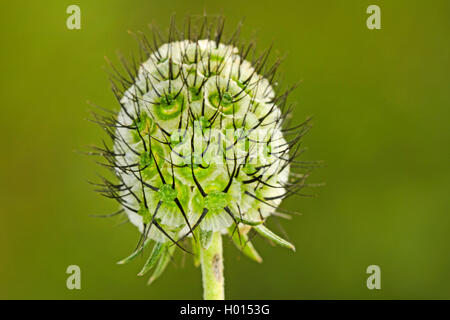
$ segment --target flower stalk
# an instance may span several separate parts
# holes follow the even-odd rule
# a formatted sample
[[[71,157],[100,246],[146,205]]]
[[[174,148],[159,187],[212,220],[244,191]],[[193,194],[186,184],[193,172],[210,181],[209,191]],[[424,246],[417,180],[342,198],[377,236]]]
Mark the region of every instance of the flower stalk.
[[[202,279],[204,295],[204,300],[224,300],[224,287],[223,264],[223,258],[222,237],[220,232],[213,233],[211,242],[208,248],[200,248],[200,259],[202,274]]]

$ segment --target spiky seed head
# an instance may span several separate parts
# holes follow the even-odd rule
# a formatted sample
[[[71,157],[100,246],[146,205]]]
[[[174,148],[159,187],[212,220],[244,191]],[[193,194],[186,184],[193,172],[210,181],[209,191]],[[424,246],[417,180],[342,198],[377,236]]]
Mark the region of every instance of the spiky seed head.
[[[286,102],[290,89],[281,92],[274,81],[278,62],[270,66],[267,61],[269,50],[251,59],[252,46],[240,45],[235,34],[229,41],[222,41],[223,21],[219,21],[218,27],[215,31],[204,22],[197,32],[192,31],[189,21],[185,32],[179,32],[172,25],[167,43],[157,44],[157,32],[153,44],[144,36],[139,40],[145,57],[141,63],[124,64],[130,78],[118,75],[119,84],[113,86],[121,107],[116,119],[103,118],[103,123],[114,143],[113,150],[106,149],[105,156],[119,180],[119,184],[105,183],[107,195],[119,201],[129,219],[142,233],[142,246],[150,239],[163,244],[169,242],[179,244],[180,240],[193,236],[197,232],[247,232],[253,225],[257,232],[265,236],[273,234],[262,225],[269,216],[275,213],[283,198],[292,194],[302,187],[305,175],[297,175],[295,181],[289,181],[291,164],[298,150],[296,146],[306,130],[305,124],[286,130],[286,119],[290,109]],[[286,139],[284,133],[290,135],[292,139]],[[292,148],[295,155],[289,155]]]

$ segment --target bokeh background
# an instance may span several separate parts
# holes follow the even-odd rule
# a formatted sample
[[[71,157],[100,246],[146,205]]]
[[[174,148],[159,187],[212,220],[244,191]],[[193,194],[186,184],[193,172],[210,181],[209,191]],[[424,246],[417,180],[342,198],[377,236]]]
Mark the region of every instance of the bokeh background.
[[[261,49],[274,41],[274,46],[286,59],[281,69],[287,82],[303,81],[290,100],[299,101],[294,114],[298,121],[314,115],[314,128],[304,140],[309,149],[303,159],[325,161],[326,165],[314,173],[311,182],[326,182],[326,186],[312,191],[318,198],[291,198],[283,203],[284,208],[297,210],[303,214],[281,223],[298,250],[295,254],[256,238],[256,246],[265,259],[262,266],[247,260],[227,240],[225,246],[226,296],[231,299],[373,299],[450,298],[450,209],[449,126],[450,1],[374,1],[233,0],[221,1],[175,0],[31,1],[17,0],[0,3],[1,74],[0,155],[0,298],[79,299],[201,299],[200,270],[193,267],[191,258],[178,256],[161,278],[150,287],[145,286],[146,279],[136,277],[143,260],[121,267],[114,263],[132,251],[137,240],[137,231],[130,225],[120,225],[120,219],[94,219],[89,214],[113,212],[117,205],[94,193],[87,180],[95,180],[100,169],[91,158],[74,152],[92,144],[98,144],[105,136],[100,128],[85,120],[90,116],[87,99],[107,108],[117,107],[106,76],[104,55],[114,59],[118,49],[124,53],[137,52],[137,46],[126,30],[147,30],[147,23],[154,22],[165,29],[173,12],[181,19],[187,14],[224,14],[230,33],[241,18],[246,17],[243,39],[257,39]],[[66,267],[72,264],[80,265],[82,272],[82,289],[71,291],[66,288]],[[82,29],[70,31],[66,27],[66,9],[71,3],[81,6]],[[371,3],[381,6],[382,30],[367,30],[366,9]],[[366,289],[366,267],[373,264],[381,266],[381,290]]]

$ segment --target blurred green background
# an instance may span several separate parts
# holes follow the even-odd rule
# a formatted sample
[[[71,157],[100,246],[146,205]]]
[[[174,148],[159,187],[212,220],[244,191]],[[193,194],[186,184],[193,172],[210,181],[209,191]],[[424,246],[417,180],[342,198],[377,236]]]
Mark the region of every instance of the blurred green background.
[[[19,0],[0,3],[2,45],[0,50],[1,90],[0,136],[2,149],[0,160],[0,298],[81,299],[144,299],[201,298],[200,270],[194,268],[188,256],[184,262],[180,255],[160,279],[149,287],[136,274],[144,261],[120,267],[114,263],[134,249],[138,232],[130,225],[119,226],[120,219],[94,219],[89,214],[113,212],[117,206],[94,192],[86,180],[95,180],[99,168],[91,158],[75,152],[106,137],[98,127],[85,120],[89,115],[88,100],[109,108],[117,107],[104,68],[104,56],[115,57],[116,51],[137,52],[137,46],[126,30],[145,30],[151,21],[166,29],[171,14],[176,13],[180,20],[187,14],[224,14],[230,33],[241,17],[246,17],[243,39],[257,39],[261,49],[273,42],[279,54],[288,56],[281,69],[287,82],[303,81],[290,100],[299,102],[294,112],[298,122],[314,114],[314,127],[304,141],[309,150],[302,159],[326,161],[326,166],[316,171],[311,181],[328,183],[325,187],[313,190],[317,198],[291,198],[283,203],[284,208],[298,210],[303,214],[282,224],[297,247],[296,254],[257,239],[256,244],[265,261],[261,266],[242,257],[227,240],[225,247],[226,296],[230,299],[260,298],[271,299],[351,299],[450,298],[450,211],[449,125],[450,1],[363,1],[239,0],[217,1],[176,0],[30,1]],[[66,289],[66,267],[71,264],[80,265],[82,273],[82,290]],[[81,7],[82,29],[70,31],[66,27],[66,7],[76,3]],[[366,267],[372,264],[381,266],[381,290],[368,290],[366,286]],[[368,30],[366,9],[371,3],[381,6],[382,30]]]

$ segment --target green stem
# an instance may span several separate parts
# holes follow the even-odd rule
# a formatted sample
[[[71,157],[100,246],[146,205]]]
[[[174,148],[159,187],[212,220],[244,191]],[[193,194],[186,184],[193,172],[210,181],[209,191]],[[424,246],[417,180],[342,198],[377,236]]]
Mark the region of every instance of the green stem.
[[[204,300],[224,300],[224,288],[223,265],[223,261],[222,238],[220,232],[215,232],[212,236],[211,243],[207,249],[200,248],[200,257],[204,295]]]

